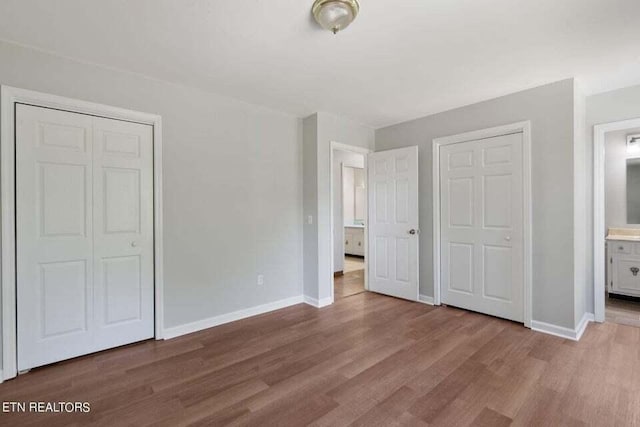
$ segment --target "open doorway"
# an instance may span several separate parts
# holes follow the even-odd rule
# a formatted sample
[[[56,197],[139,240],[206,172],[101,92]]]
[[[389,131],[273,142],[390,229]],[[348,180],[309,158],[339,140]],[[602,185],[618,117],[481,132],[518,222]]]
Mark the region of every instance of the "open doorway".
[[[332,180],[333,254],[334,300],[338,300],[365,292],[366,288],[367,249],[367,172],[366,151],[340,144],[334,144],[332,151]]]
[[[605,283],[604,289],[595,289],[604,299],[604,318],[598,320],[640,327],[640,123],[629,123],[630,127],[611,129],[603,133],[599,142],[603,145],[602,180],[603,196],[602,200],[604,229],[600,230],[599,238],[605,252],[605,256],[596,258],[596,263],[604,263]]]

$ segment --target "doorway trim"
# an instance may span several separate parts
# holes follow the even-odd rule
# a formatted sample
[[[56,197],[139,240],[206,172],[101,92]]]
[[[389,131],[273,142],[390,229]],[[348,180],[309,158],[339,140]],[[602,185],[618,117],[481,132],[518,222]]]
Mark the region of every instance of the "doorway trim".
[[[330,239],[331,255],[330,269],[331,285],[330,301],[335,302],[335,297],[334,290],[335,286],[334,269],[334,256],[335,258],[334,247],[334,195],[334,151],[346,151],[364,155],[364,170],[368,176],[368,156],[372,151],[368,149],[332,141],[330,147],[330,225],[331,235]],[[364,250],[365,254],[365,262],[364,285],[365,290],[369,290],[368,283],[368,271],[367,264],[369,260],[367,228],[369,220],[368,215],[368,208],[365,214],[365,227],[364,240],[365,246]],[[367,207],[369,202],[367,192]]]
[[[593,243],[594,293],[594,320],[601,323],[605,321],[606,260],[605,247],[606,242],[605,205],[605,138],[607,133],[611,132],[640,127],[640,118],[625,120],[595,125],[593,132],[593,160],[594,170],[593,193]]]
[[[0,240],[1,256],[0,260],[2,305],[2,373],[0,382],[17,376],[16,287],[15,182],[15,104],[19,103],[89,115],[150,125],[153,127],[153,174],[154,222],[154,294],[155,340],[163,339],[163,239],[162,216],[162,127],[160,115],[145,113],[89,102],[4,85],[0,85],[0,190],[1,214],[0,223],[1,235]]]
[[[531,179],[531,121],[523,121],[510,124],[434,139],[432,149],[433,191],[433,269],[434,305],[441,305],[441,262],[440,258],[441,240],[440,193],[440,169],[439,164],[440,150],[442,146],[517,133],[523,134],[523,240],[523,311],[524,325],[531,329],[532,307],[532,204]]]

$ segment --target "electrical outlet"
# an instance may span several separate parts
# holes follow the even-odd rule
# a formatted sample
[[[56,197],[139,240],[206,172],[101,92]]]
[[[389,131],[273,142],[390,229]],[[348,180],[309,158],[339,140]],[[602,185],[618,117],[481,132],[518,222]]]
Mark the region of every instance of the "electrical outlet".
[[[264,285],[264,276],[261,274],[257,276],[257,285],[261,286]]]

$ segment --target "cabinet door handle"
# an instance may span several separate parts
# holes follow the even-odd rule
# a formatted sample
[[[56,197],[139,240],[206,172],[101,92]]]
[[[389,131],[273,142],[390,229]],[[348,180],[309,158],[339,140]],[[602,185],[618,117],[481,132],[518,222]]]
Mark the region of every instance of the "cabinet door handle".
[[[631,267],[630,270],[632,272],[633,276],[637,276],[640,271],[640,268],[636,267]]]
[[[622,251],[623,249],[624,251],[624,247],[623,246],[619,246],[618,249]]]

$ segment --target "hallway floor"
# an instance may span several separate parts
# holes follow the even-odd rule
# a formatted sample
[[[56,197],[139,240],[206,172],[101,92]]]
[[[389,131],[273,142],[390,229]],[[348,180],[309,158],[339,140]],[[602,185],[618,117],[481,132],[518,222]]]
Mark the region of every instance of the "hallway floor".
[[[607,296],[605,299],[605,321],[626,325],[640,327],[640,301],[633,301],[615,298],[611,298]]]
[[[360,257],[345,255],[344,262],[344,270],[343,270],[345,274],[351,272],[360,270],[364,270],[365,266],[364,258]]]
[[[364,270],[356,270],[334,278],[334,299],[337,300],[350,296],[365,292],[364,283]]]

